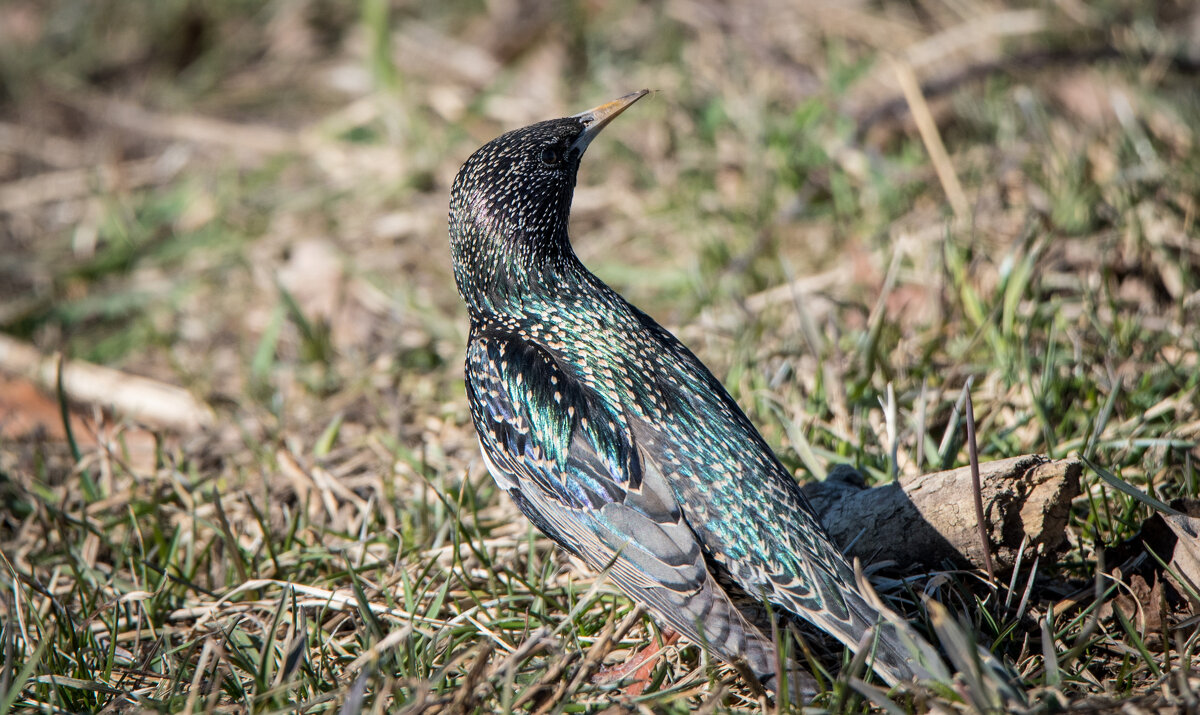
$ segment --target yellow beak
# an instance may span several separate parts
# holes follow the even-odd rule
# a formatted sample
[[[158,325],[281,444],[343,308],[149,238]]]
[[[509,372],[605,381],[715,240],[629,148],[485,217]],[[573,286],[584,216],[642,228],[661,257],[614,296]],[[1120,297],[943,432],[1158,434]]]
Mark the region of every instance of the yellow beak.
[[[621,113],[639,99],[648,94],[650,90],[642,89],[573,116],[578,119],[586,126],[584,130],[573,144],[571,149],[576,149],[582,154],[599,132]]]

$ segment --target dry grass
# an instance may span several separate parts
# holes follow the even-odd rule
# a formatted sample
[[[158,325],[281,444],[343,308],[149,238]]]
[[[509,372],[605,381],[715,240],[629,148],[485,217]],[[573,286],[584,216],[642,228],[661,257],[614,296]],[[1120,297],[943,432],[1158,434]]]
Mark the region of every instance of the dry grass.
[[[571,711],[614,707],[670,712],[766,708],[730,669],[710,663],[695,647],[670,648],[645,695],[630,697],[589,677],[654,638],[654,626],[606,583],[563,559],[499,495],[481,465],[461,385],[466,323],[450,274],[444,216],[450,179],[471,150],[507,128],[576,111],[644,86],[659,90],[606,132],[585,161],[572,222],[578,253],[606,280],[673,329],[711,365],[800,479],[847,461],[875,480],[966,463],[950,410],[970,378],[983,460],[1025,453],[1084,456],[1165,501],[1199,496],[1200,232],[1196,9],[1186,2],[1034,5],[928,0],[905,4],[669,1],[660,3],[498,2],[471,9],[431,2],[157,3],[11,0],[0,5],[0,329],[19,344],[185,388],[215,410],[214,426],[178,433],[117,399],[123,383],[69,405],[11,373],[0,388],[0,707],[29,711]],[[1069,552],[1025,564],[990,589],[978,573],[905,574],[885,589],[900,600],[923,590],[1016,667],[1039,708],[1165,712],[1200,707],[1195,602],[1172,587],[1135,535],[1154,509],[1089,471],[1072,516]],[[957,690],[896,695],[893,703],[837,674],[841,652],[824,662],[836,678],[818,704],[834,712],[972,709],[978,694],[966,675]],[[911,613],[948,650],[959,635],[922,606]],[[879,402],[892,388],[901,419],[890,433]]]

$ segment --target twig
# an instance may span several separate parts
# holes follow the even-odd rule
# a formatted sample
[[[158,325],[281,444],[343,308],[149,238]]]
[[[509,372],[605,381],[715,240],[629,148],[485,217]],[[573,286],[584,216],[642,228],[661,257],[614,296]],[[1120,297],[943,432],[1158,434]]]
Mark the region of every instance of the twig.
[[[919,397],[918,410],[916,419],[917,435],[917,443],[916,464],[918,470],[922,470],[925,466],[924,461],[925,457],[924,453],[927,427],[926,420],[927,414],[927,403],[928,377],[922,379],[921,391]]]
[[[935,121],[922,93],[917,79],[910,65],[902,60],[892,60],[892,64],[902,91],[909,106],[923,143],[929,155],[944,191],[957,218],[964,219],[969,212],[969,204],[941,138]]]
[[[969,376],[957,400],[954,405],[944,433],[938,449],[938,455],[941,468],[944,469],[948,467],[950,459],[949,447],[956,435],[966,397],[973,383],[974,376]]]
[[[63,361],[61,371],[62,392],[73,401],[98,404],[125,415],[135,420],[159,427],[190,431],[213,425],[214,416],[210,408],[182,388],[145,377],[131,375],[109,368],[77,360]],[[57,359],[53,356],[43,355],[33,346],[0,333],[0,369],[21,376],[38,384],[48,392],[54,391],[58,380]]]
[[[992,561],[990,541],[985,523],[982,495],[982,488],[975,431],[975,421],[973,411],[973,403],[968,389],[965,402],[966,416],[966,428],[968,444],[968,453],[970,461],[976,517],[986,572],[988,573],[990,583],[995,583],[995,574]]]

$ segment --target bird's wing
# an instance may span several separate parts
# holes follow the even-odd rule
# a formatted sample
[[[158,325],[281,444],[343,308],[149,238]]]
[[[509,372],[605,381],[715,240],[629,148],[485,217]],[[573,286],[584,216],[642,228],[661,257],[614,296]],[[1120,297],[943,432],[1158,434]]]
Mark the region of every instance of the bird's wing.
[[[484,335],[473,338],[466,357],[468,395],[485,457],[496,481],[543,532],[599,570],[605,569],[624,592],[689,639],[707,644],[726,660],[743,659],[764,680],[774,675],[774,647],[767,638],[741,614],[709,572],[697,537],[688,525],[660,471],[642,452],[620,414],[605,405],[596,393],[560,368],[551,355],[537,346],[516,336]]]
[[[727,573],[731,581],[753,597],[762,597],[823,629],[855,651],[868,630],[875,633],[876,668],[894,683],[928,675],[928,668],[937,668],[937,654],[881,604],[874,604],[861,593],[851,566],[827,534],[806,497],[723,386],[686,347],[649,317],[637,312],[642,323],[672,360],[668,378],[647,377],[660,380],[654,401],[641,399],[643,411],[652,412],[657,404],[669,404],[674,417],[671,431],[663,430],[664,420],[633,420],[633,430],[646,455],[646,462],[666,474],[687,520],[715,567]],[[915,643],[921,657],[914,658],[910,643]]]

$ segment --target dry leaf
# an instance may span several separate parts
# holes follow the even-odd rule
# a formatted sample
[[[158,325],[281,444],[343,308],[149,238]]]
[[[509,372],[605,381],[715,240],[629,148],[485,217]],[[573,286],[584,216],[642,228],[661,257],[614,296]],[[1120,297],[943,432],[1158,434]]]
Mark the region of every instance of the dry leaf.
[[[1200,601],[1197,597],[1200,592],[1200,519],[1182,513],[1177,515],[1164,516],[1163,519],[1177,540],[1169,562],[1172,572],[1167,576],[1174,581],[1173,575],[1177,574],[1185,583],[1172,583],[1191,603],[1192,614],[1200,612]]]

